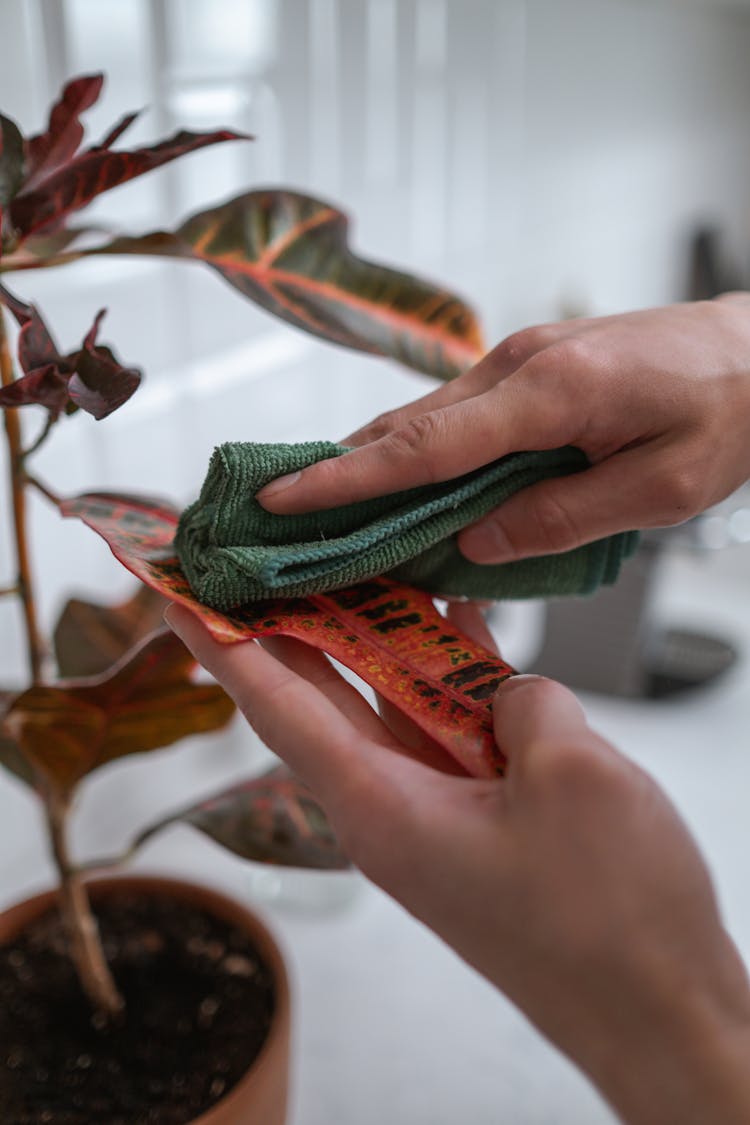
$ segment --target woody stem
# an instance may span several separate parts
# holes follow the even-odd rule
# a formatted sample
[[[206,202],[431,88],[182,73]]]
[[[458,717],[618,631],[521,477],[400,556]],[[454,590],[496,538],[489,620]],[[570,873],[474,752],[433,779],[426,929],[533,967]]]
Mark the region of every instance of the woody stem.
[[[22,606],[25,629],[27,657],[32,683],[41,682],[45,653],[45,645],[39,629],[29,553],[25,486],[27,482],[25,478],[21,429],[17,408],[7,408],[4,413],[13,514],[13,522],[17,571],[16,587]],[[0,308],[0,375],[3,388],[15,381],[13,363],[2,308]]]

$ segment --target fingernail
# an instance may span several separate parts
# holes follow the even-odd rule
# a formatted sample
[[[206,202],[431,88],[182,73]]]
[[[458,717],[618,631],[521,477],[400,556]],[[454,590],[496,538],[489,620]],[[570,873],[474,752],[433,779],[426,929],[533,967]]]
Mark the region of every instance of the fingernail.
[[[265,485],[256,495],[257,500],[262,501],[278,494],[295,484],[301,478],[301,471],[298,471],[279,477]]]
[[[510,561],[516,557],[510,541],[500,525],[493,523],[484,526],[468,529],[461,534],[458,543],[461,553],[471,561],[483,564],[495,564]]]

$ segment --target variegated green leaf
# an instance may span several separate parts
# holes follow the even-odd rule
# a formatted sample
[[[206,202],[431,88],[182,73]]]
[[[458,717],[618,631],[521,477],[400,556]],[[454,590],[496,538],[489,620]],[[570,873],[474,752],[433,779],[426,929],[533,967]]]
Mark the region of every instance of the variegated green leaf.
[[[444,379],[452,378],[474,364],[484,354],[479,325],[473,310],[456,294],[419,278],[358,257],[348,245],[349,218],[333,205],[304,194],[278,189],[248,192],[220,206],[195,214],[173,233],[164,231],[138,237],[122,237],[88,253],[125,254],[151,254],[196,259],[209,264],[246,297],[291,324],[325,340],[366,352],[391,357],[414,369]]]
[[[307,787],[281,765],[250,781],[234,785],[194,805],[169,815],[140,833],[131,850],[135,850],[153,836],[170,825],[181,823],[192,826],[241,858],[256,862],[303,868],[338,870],[349,867],[349,861],[341,849],[324,811]]]

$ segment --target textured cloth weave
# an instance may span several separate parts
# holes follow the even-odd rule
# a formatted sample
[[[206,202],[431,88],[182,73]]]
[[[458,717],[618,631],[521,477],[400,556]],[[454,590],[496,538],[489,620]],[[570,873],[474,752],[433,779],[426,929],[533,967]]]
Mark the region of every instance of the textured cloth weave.
[[[291,444],[227,443],[215,449],[199,499],[182,513],[175,545],[190,586],[200,601],[222,611],[254,600],[307,595],[353,584],[386,573],[434,593],[488,599],[523,598],[589,593],[616,580],[622,561],[636,548],[637,532],[622,533],[562,554],[485,567],[471,563],[458,552],[454,533],[486,514],[520,489],[549,477],[580,471],[589,462],[574,448],[513,454],[449,482],[412,489],[322,512],[288,515],[269,514],[255,501],[255,493],[270,480],[347,451],[345,447],[326,442]]]

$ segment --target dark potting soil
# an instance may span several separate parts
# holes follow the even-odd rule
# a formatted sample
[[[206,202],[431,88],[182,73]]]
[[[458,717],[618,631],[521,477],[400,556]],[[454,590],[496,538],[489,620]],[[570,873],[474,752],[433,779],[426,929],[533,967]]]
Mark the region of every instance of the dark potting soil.
[[[120,892],[116,899],[96,904],[106,954],[127,1007],[120,1025],[103,1028],[82,993],[67,958],[57,912],[46,915],[10,945],[0,946],[0,1123],[10,1125],[183,1125],[207,1110],[236,1084],[258,1053],[268,1033],[274,1002],[272,974],[243,932],[205,912],[174,900]]]

